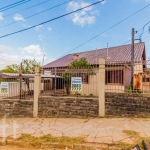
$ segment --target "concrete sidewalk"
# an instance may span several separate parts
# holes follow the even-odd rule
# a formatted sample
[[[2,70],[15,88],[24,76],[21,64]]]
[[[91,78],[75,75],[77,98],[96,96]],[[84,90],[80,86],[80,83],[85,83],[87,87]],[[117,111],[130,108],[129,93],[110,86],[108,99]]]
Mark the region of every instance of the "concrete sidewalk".
[[[25,118],[23,119],[1,119],[0,122],[0,137],[15,138],[19,137],[22,134],[30,134],[37,137],[50,134],[53,136],[59,137],[63,136],[76,137],[82,136],[85,137],[85,141],[91,143],[95,142],[96,143],[100,143],[113,144],[118,142],[122,142],[126,143],[131,144],[135,143],[134,138],[129,134],[123,132],[126,131],[134,131],[140,134],[139,135],[139,136],[144,137],[150,137],[150,119],[145,118],[141,119],[116,118],[110,119],[111,118],[83,119],[70,119],[72,118],[64,119],[60,119],[54,118],[50,119],[30,118]],[[5,132],[5,128],[6,130],[6,135]]]

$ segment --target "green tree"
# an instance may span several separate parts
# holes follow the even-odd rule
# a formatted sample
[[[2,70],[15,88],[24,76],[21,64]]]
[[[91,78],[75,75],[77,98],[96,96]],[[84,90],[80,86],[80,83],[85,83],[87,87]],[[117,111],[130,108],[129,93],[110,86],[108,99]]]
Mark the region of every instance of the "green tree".
[[[70,93],[71,83],[71,77],[75,77],[85,75],[93,75],[95,74],[93,68],[88,62],[86,59],[87,58],[80,58],[82,59],[77,59],[72,62],[68,65],[66,70],[65,71],[62,76],[63,76],[65,83],[66,92],[69,96]]]
[[[36,62],[35,60],[31,60],[25,59],[26,60],[22,60],[22,73],[27,74],[34,74],[35,72],[35,67],[40,67],[40,63]],[[0,71],[2,73],[19,73],[20,65],[16,64],[14,64],[7,66],[7,67],[1,70]]]
[[[87,62],[86,58],[80,58],[82,59],[77,59],[72,62],[68,65],[68,69],[83,69],[81,68],[86,69],[92,69],[92,66]]]
[[[6,67],[7,67],[1,70],[0,70],[1,73],[18,73],[18,69],[17,69],[14,66],[16,66],[15,64]],[[18,67],[18,66],[17,66]]]
[[[29,73],[34,74],[35,72],[35,68],[37,67],[41,67],[40,63],[39,63],[34,60],[28,60],[26,59],[22,61],[22,71],[23,73],[27,73],[31,74]]]

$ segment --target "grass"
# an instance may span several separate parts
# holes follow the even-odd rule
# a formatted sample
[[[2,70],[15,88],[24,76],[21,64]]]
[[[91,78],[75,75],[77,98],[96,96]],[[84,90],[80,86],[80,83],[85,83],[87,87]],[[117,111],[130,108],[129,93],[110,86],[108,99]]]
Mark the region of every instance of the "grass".
[[[124,150],[131,150],[136,144],[140,146],[139,147],[143,149],[143,145],[142,142],[143,140],[149,142],[150,144],[150,138],[147,137],[143,138],[139,137],[136,142],[135,144],[128,144],[123,142],[119,142],[118,145],[118,147]],[[131,134],[133,134],[132,132]]]
[[[139,148],[143,148],[142,140],[143,142],[143,140],[149,142],[150,144],[150,138],[148,137],[143,137],[145,138],[141,137],[140,137],[139,133],[135,131],[129,130],[123,130],[122,132],[129,136],[133,139],[134,139],[135,143],[134,145],[130,144],[123,143],[121,142],[119,143],[119,147],[123,149],[129,149],[133,148],[135,144],[137,144],[141,147]]]
[[[73,138],[63,136],[65,137],[54,137],[50,135],[47,135],[39,137],[35,137],[31,135],[27,134],[22,134],[21,137],[20,137],[16,140],[17,142],[17,146],[28,148],[41,148],[42,144],[49,145],[57,144],[58,145],[58,149],[59,148],[65,147],[65,145],[69,145],[72,146],[74,144],[82,144],[84,142],[84,138],[83,137],[79,137]],[[9,144],[12,145],[14,144]],[[16,146],[16,143],[15,144]]]
[[[64,148],[68,147],[68,149],[73,149],[74,145],[79,145],[86,144],[86,142],[84,138],[82,137],[77,137],[73,138],[69,137],[54,137],[50,135],[47,135],[39,137],[35,137],[31,135],[27,134],[22,134],[20,138],[17,139],[15,143],[9,143],[8,141],[8,145],[13,145],[25,148],[33,148],[37,149],[42,148],[42,149],[47,148],[66,149]],[[142,140],[150,142],[150,138],[143,138],[138,135],[140,134],[136,132],[131,130],[123,130],[123,134],[124,133],[132,138],[136,139],[134,141],[134,145],[132,144],[128,144],[123,142],[119,142],[117,145],[113,145],[119,148],[124,150],[128,150],[133,148],[135,144],[138,144],[142,149]],[[86,149],[86,150],[88,149],[88,145]],[[91,147],[90,145],[89,149]]]
[[[134,145],[128,144],[123,142],[119,142],[118,147],[122,149],[123,150],[131,150],[132,149]]]
[[[149,142],[150,144],[150,138],[148,137],[144,137],[146,138],[140,138],[138,142],[140,147],[143,148],[142,140],[143,142],[143,140]]]
[[[79,118],[84,119],[88,119],[88,116],[82,116]]]
[[[65,137],[66,136],[62,137],[54,137],[50,135],[47,135],[39,137],[35,137],[31,135],[27,134],[22,134],[20,138],[17,140],[24,142],[30,142],[28,141],[32,142],[36,142],[43,143],[47,142],[52,143],[60,143],[71,144],[76,143],[74,144],[79,144],[83,142],[84,140],[84,138],[80,137],[75,138]]]
[[[138,136],[139,138],[139,134],[135,131],[129,130],[123,130],[122,132],[128,135],[129,136]]]
[[[83,122],[86,123],[91,119],[87,119]]]

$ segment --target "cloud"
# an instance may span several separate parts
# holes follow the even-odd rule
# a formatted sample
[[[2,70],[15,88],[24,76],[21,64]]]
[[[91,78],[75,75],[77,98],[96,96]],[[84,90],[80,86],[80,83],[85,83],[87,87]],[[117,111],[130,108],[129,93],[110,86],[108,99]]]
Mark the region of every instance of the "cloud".
[[[8,46],[4,45],[0,45],[0,49],[1,53],[2,51],[11,50],[13,49]]]
[[[36,55],[36,56],[39,55],[43,55],[42,50],[40,46],[41,45],[29,45],[29,46],[22,48],[22,52],[24,52],[28,54],[32,54],[33,56]]]
[[[1,52],[0,57],[0,69],[2,69],[8,65],[12,65],[11,64],[20,62],[20,57],[17,55],[10,55],[10,51],[11,53],[12,51],[14,49],[6,45],[0,45],[0,54]]]
[[[11,55],[7,53],[4,53],[0,55],[0,69],[4,69],[3,68],[9,65],[15,64],[19,64],[21,61],[21,57],[20,57],[17,55]]]
[[[27,24],[22,23],[21,24],[24,28],[28,28],[32,26]]]
[[[0,20],[4,20],[3,15],[4,14],[0,13]]]
[[[51,31],[53,29],[50,27],[48,27],[48,31]]]
[[[35,27],[36,31],[38,31],[44,27],[41,25]]]
[[[102,3],[103,6],[106,2],[106,0],[100,3]]]
[[[14,18],[15,21],[25,21],[24,17],[20,14],[15,14],[13,18]]]
[[[43,41],[45,37],[42,35],[38,35],[39,40],[42,41]]]
[[[83,26],[87,24],[91,24],[95,23],[96,19],[96,14],[93,12],[97,11],[92,9],[94,8],[92,7],[93,6],[89,7],[79,12],[75,13],[72,15],[71,14],[71,19],[73,22],[74,23],[78,25]],[[68,12],[77,10],[78,9],[89,5],[91,4],[83,1],[78,3],[79,2],[72,1],[70,2],[68,3],[70,4],[68,4],[66,9]]]
[[[20,62],[24,59],[29,59],[33,60],[34,58],[37,62],[41,62],[42,65],[43,59],[43,55],[45,54],[47,54],[43,51],[44,47],[43,45],[43,50],[40,45],[30,45],[22,48],[18,48],[16,53],[16,49],[14,52],[12,47],[11,49],[9,46],[4,45],[0,45],[0,54],[1,52],[0,59],[0,70],[4,68],[9,65],[16,64],[20,64]],[[45,59],[44,64],[46,64],[55,60],[56,60],[55,58],[51,58],[47,56],[45,56]]]
[[[23,58],[21,59],[29,59],[33,60],[34,59],[38,62],[42,62],[43,60],[43,56],[45,53],[41,47],[40,45],[29,45],[29,46],[22,48],[20,48],[22,52]]]

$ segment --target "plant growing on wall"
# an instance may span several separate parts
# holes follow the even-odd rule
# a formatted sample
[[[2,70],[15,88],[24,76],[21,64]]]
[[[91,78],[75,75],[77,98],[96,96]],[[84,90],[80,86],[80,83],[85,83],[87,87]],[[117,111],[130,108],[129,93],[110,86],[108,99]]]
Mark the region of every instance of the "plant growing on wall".
[[[127,93],[132,93],[132,86],[130,85],[128,86],[127,87]]]

